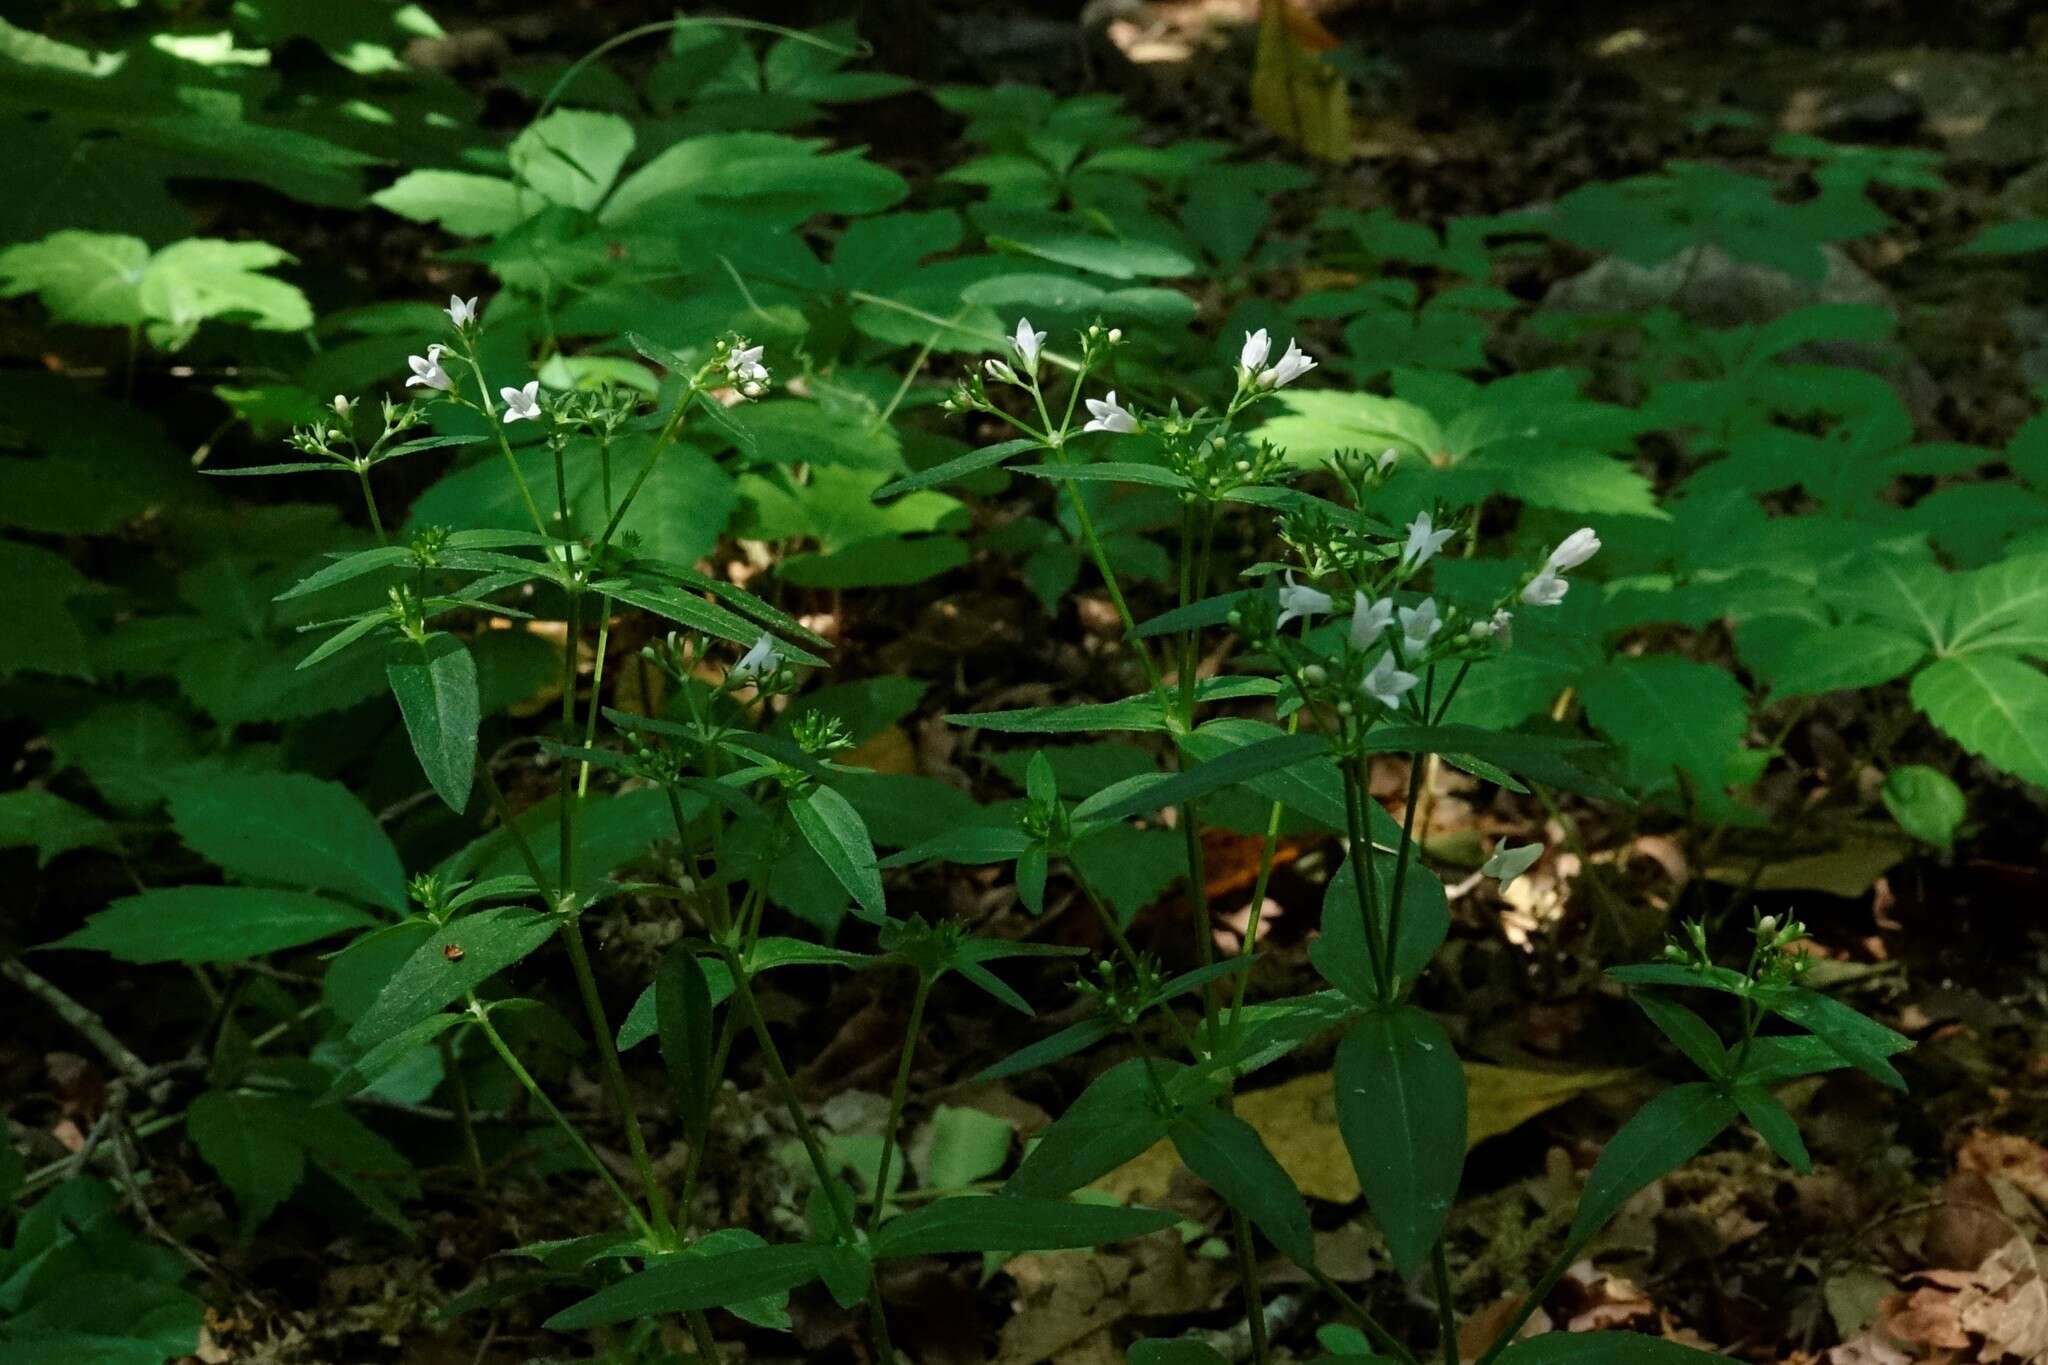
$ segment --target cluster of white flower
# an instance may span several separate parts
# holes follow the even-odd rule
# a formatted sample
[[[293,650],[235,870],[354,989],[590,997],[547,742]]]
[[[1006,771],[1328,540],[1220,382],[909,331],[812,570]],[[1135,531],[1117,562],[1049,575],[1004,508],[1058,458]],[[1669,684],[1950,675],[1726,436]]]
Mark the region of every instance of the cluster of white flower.
[[[1272,343],[1268,332],[1263,328],[1246,334],[1240,353],[1239,363],[1240,383],[1258,390],[1272,390],[1287,385],[1317,366],[1317,362],[1290,339],[1280,360],[1271,366],[1267,365]]]
[[[1555,606],[1562,603],[1569,586],[1563,576],[1564,572],[1582,565],[1601,548],[1601,543],[1592,528],[1580,528],[1569,536],[1554,549],[1543,566],[1528,582],[1521,591],[1521,600],[1529,606]]]

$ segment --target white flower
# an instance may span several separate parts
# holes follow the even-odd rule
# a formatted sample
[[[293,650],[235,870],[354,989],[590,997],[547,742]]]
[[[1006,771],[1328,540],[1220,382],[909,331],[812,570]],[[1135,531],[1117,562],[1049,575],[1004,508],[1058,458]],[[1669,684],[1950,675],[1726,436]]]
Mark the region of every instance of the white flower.
[[[1085,399],[1085,405],[1092,419],[1082,427],[1084,432],[1106,431],[1113,433],[1129,433],[1138,430],[1138,421],[1132,413],[1117,402],[1115,391],[1111,389],[1103,400]]]
[[[728,675],[729,680],[738,683],[755,681],[774,672],[780,661],[780,656],[772,636],[764,632],[750,649],[733,665]]]
[[[991,378],[1004,383],[1016,384],[1020,382],[1016,373],[1008,363],[999,359],[991,358],[985,361],[985,370]]]
[[[1354,593],[1354,603],[1349,636],[1351,648],[1362,651],[1378,640],[1394,619],[1395,605],[1389,597],[1374,601],[1360,590]]]
[[[478,298],[474,296],[466,300],[452,294],[445,311],[453,325],[459,329],[466,327],[475,321]]]
[[[1532,606],[1555,606],[1560,604],[1566,595],[1569,584],[1553,569],[1546,565],[1522,590],[1521,599],[1524,604]]]
[[[1247,332],[1240,353],[1240,368],[1248,375],[1256,375],[1263,370],[1270,351],[1271,342],[1267,331],[1263,328],[1253,332]]]
[[[454,384],[440,363],[440,357],[446,348],[438,343],[429,346],[426,356],[413,355],[406,358],[413,375],[406,380],[406,387],[423,386],[442,391],[450,391]]]
[[[1575,531],[1553,550],[1547,561],[1547,567],[1560,572],[1567,571],[1583,564],[1602,548],[1602,543],[1590,526]]]
[[[1390,447],[1380,452],[1375,461],[1377,472],[1383,477],[1390,473],[1398,463],[1401,454],[1397,448]]]
[[[1503,840],[1479,870],[1483,875],[1497,879],[1503,889],[1526,871],[1542,856],[1545,847],[1540,842],[1513,848]]]
[[[1361,690],[1364,694],[1390,710],[1398,709],[1401,697],[1418,684],[1418,675],[1400,670],[1391,651],[1385,651],[1362,680]]]
[[[346,419],[350,414],[355,406],[354,401],[342,394],[336,394],[330,405],[337,416]]]
[[[1419,567],[1437,554],[1448,540],[1456,534],[1455,529],[1434,530],[1429,512],[1420,512],[1407,527],[1407,538],[1401,557],[1401,565]]]
[[[1283,628],[1293,620],[1329,612],[1334,604],[1330,596],[1312,587],[1296,584],[1291,570],[1285,574],[1285,585],[1279,590],[1278,599],[1281,610],[1275,624],[1277,629]]]
[[[1433,598],[1425,598],[1416,608],[1400,608],[1398,614],[1403,633],[1403,646],[1410,655],[1419,655],[1427,650],[1434,636],[1441,630],[1443,623]]]
[[[1470,628],[1471,635],[1476,639],[1500,638],[1505,642],[1509,632],[1512,615],[1505,609],[1496,609],[1490,618],[1474,623]]]
[[[1009,342],[1025,374],[1036,375],[1041,348],[1046,338],[1046,331],[1033,331],[1027,318],[1019,318],[1013,338]]]
[[[1290,338],[1287,349],[1280,360],[1273,367],[1264,370],[1258,375],[1257,383],[1260,388],[1276,389],[1290,383],[1315,367],[1317,362],[1298,347],[1294,340]]]
[[[769,378],[769,371],[760,363],[764,348],[761,344],[749,347],[742,344],[729,352],[725,362],[728,378],[736,384],[743,386],[749,383],[765,383]]]
[[[539,419],[541,412],[538,397],[538,380],[531,380],[521,388],[506,386],[500,388],[500,395],[505,405],[502,422],[509,424],[517,421]]]

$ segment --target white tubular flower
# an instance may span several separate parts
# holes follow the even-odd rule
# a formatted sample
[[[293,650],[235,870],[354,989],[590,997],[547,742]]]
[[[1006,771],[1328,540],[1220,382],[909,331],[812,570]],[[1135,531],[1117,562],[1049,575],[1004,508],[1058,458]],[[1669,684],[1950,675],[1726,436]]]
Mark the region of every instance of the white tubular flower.
[[[1524,588],[1520,596],[1523,603],[1530,606],[1551,607],[1559,605],[1566,596],[1570,584],[1551,567],[1545,566]]]
[[[1009,343],[1017,358],[1024,373],[1036,376],[1041,348],[1047,336],[1046,331],[1033,331],[1027,318],[1020,317],[1013,336]]]
[[[1246,333],[1240,354],[1240,369],[1248,376],[1258,375],[1265,367],[1272,341],[1264,328]]]
[[[524,420],[536,420],[541,416],[541,410],[538,400],[538,380],[530,380],[522,387],[501,386],[500,395],[505,405],[502,421],[507,424]]]
[[[1503,889],[1528,870],[1543,854],[1545,845],[1538,843],[1514,847],[1503,840],[1479,870],[1483,875],[1497,879]]]
[[[1423,511],[1407,526],[1407,537],[1401,557],[1401,565],[1419,567],[1435,556],[1456,533],[1454,528],[1434,530],[1429,512]]]
[[[1261,372],[1256,383],[1262,388],[1275,389],[1284,386],[1316,367],[1316,361],[1300,349],[1291,337],[1287,349],[1279,361],[1272,367]]]
[[[1362,591],[1354,592],[1354,603],[1350,627],[1349,640],[1353,649],[1362,651],[1377,641],[1393,622],[1396,607],[1390,597],[1373,601]]]
[[[1553,550],[1547,561],[1547,568],[1561,572],[1568,571],[1583,564],[1602,548],[1602,543],[1591,527],[1585,527],[1575,531]]]
[[[749,347],[742,344],[728,353],[725,363],[728,378],[734,383],[743,387],[750,383],[765,383],[770,377],[768,369],[760,362],[765,347],[758,345]]]
[[[1425,598],[1416,608],[1400,608],[1398,614],[1402,629],[1404,649],[1412,656],[1421,654],[1428,649],[1433,638],[1442,628],[1443,622],[1433,598]]]
[[[1121,434],[1131,433],[1138,429],[1138,421],[1132,413],[1117,402],[1115,390],[1110,390],[1103,400],[1085,399],[1085,405],[1092,419],[1083,426],[1083,432],[1103,431]]]
[[[1275,624],[1275,629],[1281,629],[1295,619],[1304,619],[1314,615],[1327,613],[1332,609],[1333,601],[1330,596],[1312,587],[1296,584],[1291,570],[1285,574],[1285,585],[1279,590],[1278,599],[1281,610]]]
[[[984,368],[989,377],[1003,383],[1018,384],[1020,381],[1014,369],[1005,361],[993,357],[985,361]]]
[[[1380,452],[1375,459],[1375,464],[1378,474],[1384,477],[1389,474],[1398,463],[1400,458],[1400,451],[1396,448],[1390,447]]]
[[[453,389],[453,383],[440,362],[440,357],[446,348],[438,343],[429,346],[426,356],[413,355],[406,358],[412,374],[405,382],[407,387],[422,386],[445,392]]]
[[[342,394],[336,394],[332,400],[330,407],[337,416],[344,419],[348,418],[355,405],[354,401]]]
[[[774,672],[781,659],[773,637],[764,631],[750,649],[733,665],[728,675],[729,680],[736,683],[754,682]]]
[[[474,296],[466,300],[452,294],[445,311],[453,325],[459,330],[475,323],[478,298]]]
[[[1505,643],[1509,633],[1512,616],[1506,609],[1496,609],[1489,619],[1476,622],[1470,627],[1470,634],[1476,639],[1484,639],[1499,638]]]
[[[1392,651],[1385,651],[1362,680],[1361,691],[1369,698],[1390,710],[1398,710],[1401,698],[1419,683],[1418,675],[1399,669]]]

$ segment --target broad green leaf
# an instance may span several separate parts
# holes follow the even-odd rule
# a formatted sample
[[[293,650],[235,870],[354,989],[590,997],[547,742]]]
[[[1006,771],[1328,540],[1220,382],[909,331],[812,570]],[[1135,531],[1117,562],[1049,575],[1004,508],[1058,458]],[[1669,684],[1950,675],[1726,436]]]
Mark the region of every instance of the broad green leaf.
[[[119,960],[138,963],[174,962],[195,963],[243,961],[267,953],[295,947],[375,923],[367,913],[341,903],[302,893],[241,887],[181,886],[152,890],[117,900],[72,934],[47,946],[103,950]]]
[[[136,237],[65,229],[38,241],[16,245],[0,252],[0,297],[11,298],[37,293],[54,320],[92,326],[132,326],[144,319],[139,287],[151,252],[146,242]]]
[[[349,1041],[359,1047],[370,1048],[435,1013],[496,974],[524,958],[556,931],[554,918],[519,906],[499,906],[462,916],[436,927],[418,946],[379,993],[375,1001],[349,1031]]]
[[[222,317],[261,330],[298,332],[310,329],[314,320],[311,304],[297,287],[260,272],[291,259],[284,251],[267,243],[194,238],[171,244],[153,255],[139,283],[139,302],[148,322],[148,334],[154,343],[171,349],[182,345],[203,321]]]
[[[672,946],[657,966],[654,986],[661,1051],[690,1140],[700,1142],[710,1115],[716,1078],[712,1070],[715,1036],[710,984],[698,956],[687,945]]]
[[[1465,1075],[1448,1035],[1431,1016],[1412,1006],[1370,1012],[1349,1030],[1335,1056],[1333,1089],[1338,1123],[1366,1198],[1399,1272],[1404,1278],[1416,1275],[1441,1236],[1458,1188],[1466,1146],[1467,1103]]]
[[[1588,1178],[1580,1198],[1571,1231],[1572,1243],[1579,1246],[1608,1222],[1633,1195],[1698,1154],[1735,1119],[1738,1110],[1735,1101],[1713,1084],[1697,1082],[1679,1085],[1647,1102],[1607,1143]]]
[[[235,1199],[240,1218],[241,1235],[246,1239],[292,1193],[304,1175],[305,1146],[283,1115],[284,1100],[216,1090],[198,1097],[185,1112],[186,1131],[203,1158],[218,1172]]]
[[[115,828],[92,813],[41,788],[30,787],[0,794],[0,848],[30,846],[36,848],[38,869],[66,851],[87,846],[113,846]]]
[[[1733,762],[1741,751],[1749,720],[1748,702],[1739,684],[1723,669],[1671,655],[1615,658],[1591,671],[1582,682],[1582,695],[1589,719],[1620,746],[1633,781],[1650,791],[1671,786],[1675,769],[1688,777],[1697,800],[1711,812],[1729,807],[1724,790],[1731,784]]]
[[[886,917],[886,904],[873,846],[864,821],[844,796],[831,787],[819,786],[808,794],[790,801],[788,809],[801,834],[869,918],[879,922]]]
[[[424,169],[410,171],[386,188],[370,196],[370,202],[410,221],[437,224],[457,237],[493,237],[508,231],[542,204],[531,200],[522,213],[518,189],[510,180],[455,171]]]
[[[993,1175],[1007,1163],[1014,1136],[1013,1122],[976,1108],[942,1104],[935,1109],[930,1123],[928,1152],[919,1168],[922,1184],[937,1190],[960,1189]]]
[[[1928,766],[1915,764],[1898,767],[1888,775],[1881,792],[1884,803],[1902,830],[1917,839],[1945,850],[1951,846],[1956,831],[1967,813],[1966,801],[1962,792],[1948,775]]]
[[[2048,657],[2048,552],[2018,555],[1963,575],[1955,593],[1950,647],[1957,652],[1989,649],[2015,652],[2037,658]]]
[[[467,807],[474,776],[480,712],[477,672],[471,652],[454,636],[438,635],[430,639],[420,660],[407,659],[387,665],[387,678],[404,719],[413,750],[434,790],[451,809],[459,813]]]
[[[1775,669],[1770,700],[1879,686],[1907,673],[1926,656],[1927,646],[1922,640],[1884,626],[1851,624],[1818,629],[1800,637]]]
[[[1346,393],[1317,390],[1285,391],[1273,401],[1283,415],[1272,417],[1249,434],[1282,448],[1296,466],[1312,467],[1342,450],[1360,449],[1374,454],[1391,447],[1433,458],[1447,451],[1447,440],[1441,426],[1422,408],[1402,400],[1363,393]]]
[[[406,906],[405,875],[396,850],[375,819],[353,794],[341,784],[298,773],[244,774],[205,771],[178,777],[167,785],[172,826],[186,845],[229,873],[250,880],[339,893],[397,912]]]
[[[321,1103],[329,1103],[348,1098],[368,1087],[412,1058],[415,1053],[436,1041],[442,1033],[462,1022],[460,1015],[443,1013],[433,1015],[382,1041],[366,1051],[338,1075],[321,1097]]]
[[[887,1222],[873,1239],[872,1253],[876,1259],[977,1252],[1021,1252],[1088,1247],[1144,1236],[1176,1224],[1178,1215],[1166,1211],[1005,1195],[958,1196],[942,1199]]]
[[[1629,1333],[1611,1332],[1574,1333],[1554,1331],[1512,1344],[1497,1359],[1497,1365],[1728,1365],[1729,1358],[1662,1339]]]
[[[829,1248],[807,1243],[742,1248],[709,1256],[683,1255],[657,1261],[647,1268],[552,1316],[545,1325],[555,1331],[570,1331],[665,1314],[713,1308],[784,1293],[823,1276]]]
[[[636,140],[630,123],[616,115],[578,110],[556,110],[525,128],[507,149],[512,172],[522,187],[552,203],[585,210],[594,209],[610,189]]]
[[[1910,696],[1934,724],[1972,754],[2037,786],[2048,787],[2048,680],[2039,669],[2008,654],[1975,653],[1938,660],[1914,677]]]
[[[1302,1195],[1255,1130],[1246,1120],[1205,1104],[1185,1111],[1169,1130],[1176,1151],[1189,1170],[1213,1189],[1235,1210],[1244,1214],[1288,1257],[1305,1267],[1314,1264],[1314,1244],[1307,1207]]]

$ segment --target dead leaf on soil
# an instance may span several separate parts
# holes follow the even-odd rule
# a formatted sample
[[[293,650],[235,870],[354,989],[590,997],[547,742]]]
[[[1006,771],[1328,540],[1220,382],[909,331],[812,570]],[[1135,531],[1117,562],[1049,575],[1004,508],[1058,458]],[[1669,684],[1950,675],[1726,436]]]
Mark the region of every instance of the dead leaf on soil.
[[[1361,1197],[1357,1178],[1336,1123],[1332,1073],[1324,1072],[1301,1077],[1278,1086],[1238,1095],[1234,1110],[1257,1130],[1287,1173],[1307,1197],[1345,1205]],[[1553,1072],[1466,1062],[1468,1094],[1468,1147],[1507,1132],[1547,1110],[1588,1091],[1621,1081],[1633,1073],[1626,1070]],[[1094,1188],[1124,1202],[1152,1203],[1165,1198],[1180,1162],[1169,1141],[1162,1141],[1095,1183]]]

